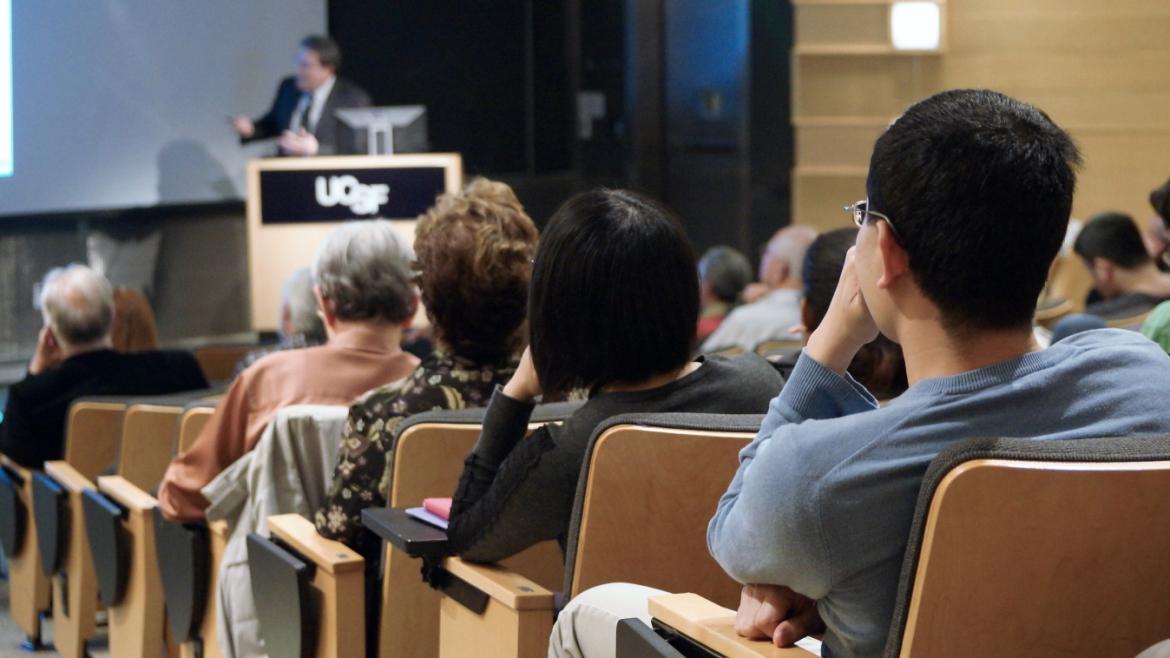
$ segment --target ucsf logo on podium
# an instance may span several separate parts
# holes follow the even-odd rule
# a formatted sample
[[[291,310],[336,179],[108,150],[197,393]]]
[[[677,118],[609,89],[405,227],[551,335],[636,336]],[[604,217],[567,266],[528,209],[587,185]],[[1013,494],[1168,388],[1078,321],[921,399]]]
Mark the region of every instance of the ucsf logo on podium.
[[[363,184],[355,177],[349,174],[338,176],[318,176],[315,181],[316,200],[320,206],[329,208],[338,205],[346,206],[354,213],[360,215],[371,215],[377,213],[380,207],[389,201],[390,186],[386,184]]]

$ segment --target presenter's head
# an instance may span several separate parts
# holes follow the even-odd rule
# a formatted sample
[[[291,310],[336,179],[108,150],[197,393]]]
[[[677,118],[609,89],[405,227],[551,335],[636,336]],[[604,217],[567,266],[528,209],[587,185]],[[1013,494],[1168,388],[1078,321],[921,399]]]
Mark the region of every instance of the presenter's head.
[[[318,88],[335,75],[339,67],[341,59],[340,49],[336,42],[326,35],[309,35],[302,40],[296,56],[296,82],[298,89],[304,92],[312,92]]]

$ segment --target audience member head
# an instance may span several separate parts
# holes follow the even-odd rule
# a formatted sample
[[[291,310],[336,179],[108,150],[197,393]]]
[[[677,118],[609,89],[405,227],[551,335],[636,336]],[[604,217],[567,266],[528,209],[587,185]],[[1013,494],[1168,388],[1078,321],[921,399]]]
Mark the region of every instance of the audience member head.
[[[73,352],[100,347],[109,347],[114,305],[113,288],[104,276],[84,264],[73,264],[49,271],[44,280],[39,301],[45,325],[66,356]]]
[[[406,323],[414,313],[415,303],[410,266],[412,255],[389,221],[378,219],[344,223],[329,234],[318,249],[313,268],[313,277],[325,325],[330,334],[338,330],[341,324],[399,325]]]
[[[1151,192],[1149,199],[1155,214],[1148,222],[1143,234],[1148,253],[1154,258],[1161,261],[1165,270],[1170,264],[1170,179],[1165,183]]]
[[[297,270],[286,279],[282,287],[281,332],[283,339],[298,335],[312,342],[324,342],[326,338],[324,323],[319,315],[311,268],[302,268]]]
[[[1129,215],[1115,212],[1097,214],[1082,228],[1074,244],[1074,250],[1084,261],[1092,274],[1097,291],[1106,299],[1129,293],[1125,272],[1133,272],[1153,266],[1153,261],[1147,251],[1137,226]]]
[[[459,355],[474,359],[494,359],[515,352],[521,338],[517,332],[525,320],[529,284],[538,237],[537,229],[510,187],[505,184],[480,178],[474,180],[460,192],[440,196],[435,205],[418,220],[415,242],[417,280],[425,309],[436,331],[436,338]]]
[[[738,302],[742,290],[752,281],[752,269],[749,260],[740,252],[728,246],[717,246],[711,248],[704,253],[698,264],[698,274],[700,285],[700,301],[703,306],[720,302],[731,304]]]
[[[954,90],[937,94],[912,106],[887,129],[874,145],[867,182],[868,208],[857,242],[856,268],[862,296],[882,333],[899,343],[899,326],[911,321],[938,317],[949,336],[964,337],[977,332],[1028,331],[1052,261],[1063,241],[1070,214],[1080,156],[1072,139],[1041,110],[996,92],[985,90]]]
[[[1157,188],[1151,191],[1149,199],[1151,205],[1156,214],[1162,219],[1166,228],[1170,230],[1170,180],[1168,180]]]
[[[558,208],[543,232],[534,263],[529,303],[531,351],[536,372],[545,393],[561,393],[577,388],[595,389],[614,383],[637,383],[683,368],[691,359],[698,315],[698,281],[694,254],[677,216],[656,201],[627,190],[598,190],[577,194]]]
[[[803,295],[801,305],[802,322],[807,336],[819,326],[825,315],[833,298],[848,251],[857,239],[858,229],[844,228],[820,234],[809,247],[803,265]],[[862,348],[855,356],[848,371],[879,399],[894,398],[907,388],[907,377],[900,347],[880,334],[875,340]]]
[[[806,226],[788,226],[777,231],[765,246],[761,256],[759,274],[760,282],[770,289],[783,288],[799,289],[801,285],[802,267],[805,253],[817,234],[815,230]]]
[[[299,90],[306,92],[312,92],[322,85],[330,78],[335,75],[340,66],[341,56],[339,45],[331,38],[324,35],[309,35],[302,40],[296,56],[296,84]]]

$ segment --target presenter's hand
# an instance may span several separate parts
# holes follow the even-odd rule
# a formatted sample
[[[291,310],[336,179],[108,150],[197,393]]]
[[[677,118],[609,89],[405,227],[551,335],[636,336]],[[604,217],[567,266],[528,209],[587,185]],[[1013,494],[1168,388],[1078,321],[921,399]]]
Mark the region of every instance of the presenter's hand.
[[[741,592],[741,599],[734,624],[737,634],[751,639],[762,640],[769,639],[776,647],[791,647],[797,641],[809,635],[825,631],[825,627],[817,610],[815,601],[797,593],[786,587],[777,585],[745,585]]]
[[[231,118],[231,124],[235,132],[241,137],[245,139],[252,137],[255,132],[255,127],[251,119],[243,115],[238,115]]]
[[[515,373],[503,389],[503,393],[513,399],[524,402],[532,401],[543,392],[533,364],[530,347],[525,349]]]
[[[29,374],[36,375],[47,369],[55,367],[64,360],[64,355],[51,329],[46,326],[41,329],[38,339],[37,347],[28,368]]]
[[[855,246],[848,251],[838,285],[822,322],[809,337],[805,349],[806,353],[822,365],[842,375],[860,348],[878,337],[878,328],[860,291],[855,264]]]
[[[315,136],[302,128],[296,132],[287,130],[282,134],[278,141],[278,145],[285,154],[296,156],[312,156],[317,154],[319,149],[319,144]]]

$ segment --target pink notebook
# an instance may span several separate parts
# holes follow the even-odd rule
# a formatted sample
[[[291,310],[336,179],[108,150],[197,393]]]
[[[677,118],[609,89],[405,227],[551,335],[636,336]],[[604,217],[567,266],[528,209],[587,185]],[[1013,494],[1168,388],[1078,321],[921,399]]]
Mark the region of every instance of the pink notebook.
[[[449,496],[445,498],[426,498],[423,502],[423,508],[429,512],[445,520],[449,519],[452,500]]]

